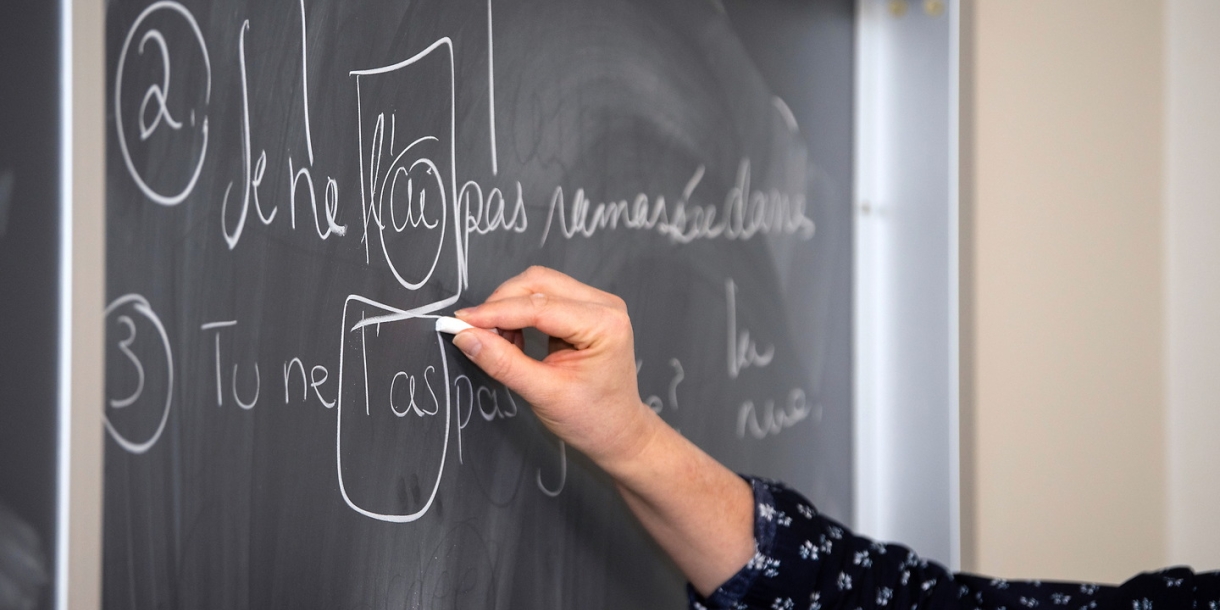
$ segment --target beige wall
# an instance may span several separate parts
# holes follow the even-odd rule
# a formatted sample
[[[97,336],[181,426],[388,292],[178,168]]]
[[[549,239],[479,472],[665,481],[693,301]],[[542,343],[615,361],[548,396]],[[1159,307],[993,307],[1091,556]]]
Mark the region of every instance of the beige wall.
[[[1117,581],[1166,562],[1163,345],[1162,128],[1163,23],[1161,2],[1147,0],[989,0],[971,3],[963,85],[965,108],[963,201],[967,250],[963,251],[964,361],[964,569],[1002,576]]]
[[[1167,0],[1166,31],[1165,239],[1166,243],[1166,363],[1168,443],[1168,562],[1190,564],[1200,569],[1220,569],[1220,3],[1213,0]]]

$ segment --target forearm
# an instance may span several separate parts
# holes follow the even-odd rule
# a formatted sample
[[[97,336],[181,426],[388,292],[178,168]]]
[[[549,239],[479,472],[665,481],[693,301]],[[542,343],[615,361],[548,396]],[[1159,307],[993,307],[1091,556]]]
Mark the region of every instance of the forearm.
[[[753,513],[753,494],[748,483],[716,461],[653,414],[647,433],[648,439],[636,456],[613,463],[600,464],[615,480],[627,504],[641,523],[689,579],[693,587],[703,595],[708,595],[745,565],[754,552]]]
[[[700,592],[709,593],[740,570],[754,554],[753,491],[749,485],[677,433],[639,400],[633,332],[623,299],[585,285],[551,269],[533,268],[499,286],[483,305],[454,312],[456,316],[474,326],[456,335],[453,343],[486,372],[522,396],[546,426],[569,445],[585,454],[614,478],[629,507]],[[547,357],[539,362],[524,354],[521,330],[532,326],[550,337]],[[487,328],[507,331],[511,341]]]

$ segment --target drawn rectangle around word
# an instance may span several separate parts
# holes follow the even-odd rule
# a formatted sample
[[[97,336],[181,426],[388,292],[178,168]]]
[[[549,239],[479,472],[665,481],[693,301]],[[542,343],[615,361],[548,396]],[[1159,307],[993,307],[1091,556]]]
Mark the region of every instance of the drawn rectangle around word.
[[[452,418],[445,339],[435,331],[435,320],[430,317],[409,317],[387,322],[365,322],[401,311],[355,296],[348,298],[343,316],[336,452],[340,488],[346,502],[357,511],[370,517],[397,522],[413,521],[424,515],[432,504],[443,475]]]

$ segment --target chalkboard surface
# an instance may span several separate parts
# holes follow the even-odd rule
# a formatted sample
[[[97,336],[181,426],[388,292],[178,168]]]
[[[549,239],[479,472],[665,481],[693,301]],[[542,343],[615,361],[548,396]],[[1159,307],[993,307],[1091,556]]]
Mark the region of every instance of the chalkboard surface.
[[[483,375],[433,329],[432,317],[483,300],[497,284],[535,263],[550,266],[626,299],[635,325],[641,397],[683,433],[736,470],[785,479],[840,519],[850,514],[850,305],[851,3],[672,1],[668,0],[143,2],[116,0],[108,4],[107,326],[104,601],[107,608],[680,608],[685,604],[681,576],[636,525],[604,475],[545,431],[523,401]]]
[[[59,5],[38,0],[17,0],[5,3],[4,18],[0,19],[0,608],[49,609],[56,603],[50,583],[55,570],[58,424],[60,287],[60,187],[61,183],[59,109],[61,92],[60,41],[53,33],[59,24]]]

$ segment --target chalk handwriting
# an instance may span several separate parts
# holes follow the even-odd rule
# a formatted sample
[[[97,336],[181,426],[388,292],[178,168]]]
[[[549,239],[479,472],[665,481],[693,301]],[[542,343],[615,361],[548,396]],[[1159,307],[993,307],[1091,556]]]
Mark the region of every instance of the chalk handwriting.
[[[362,236],[366,264],[372,264],[374,237],[380,241],[380,256],[400,287],[414,291],[436,282],[442,261],[456,263],[456,291],[434,302],[402,309],[350,294],[344,307],[339,365],[333,397],[328,396],[329,368],[294,355],[283,361],[284,404],[309,402],[311,396],[336,415],[336,466],[341,496],[351,509],[372,519],[398,523],[414,522],[429,511],[443,479],[450,433],[455,431],[459,464],[464,464],[464,437],[470,427],[515,419],[521,411],[516,397],[501,384],[476,384],[466,374],[450,378],[445,339],[437,333],[440,363],[413,370],[378,369],[377,406],[406,421],[444,415],[444,438],[430,495],[422,507],[409,514],[383,514],[362,507],[347,494],[342,463],[343,407],[348,406],[348,417],[373,416],[369,389],[370,361],[367,344],[380,332],[380,325],[409,320],[426,323],[458,301],[469,282],[470,238],[494,233],[525,234],[530,228],[522,182],[498,174],[492,0],[487,0],[489,153],[495,185],[468,180],[457,185],[454,42],[442,36],[408,59],[390,65],[347,73],[355,79]],[[118,59],[114,102],[119,144],[128,172],[147,198],[161,205],[177,205],[192,193],[207,154],[211,67],[205,40],[191,12],[174,0],[160,0],[143,11],[130,28]],[[802,193],[751,185],[751,159],[742,157],[728,193],[707,193],[704,165],[695,168],[678,197],[640,192],[623,199],[597,202],[584,188],[554,186],[539,246],[552,237],[567,240],[613,235],[616,231],[650,232],[679,246],[702,240],[748,240],[762,235],[811,239],[816,229]],[[127,294],[106,307],[107,319],[124,332],[113,344],[135,383],[105,403],[112,410],[143,404],[149,387],[156,387],[158,367],[147,367],[140,341],[159,338],[164,350],[169,378],[160,424],[151,438],[138,442],[126,438],[106,419],[107,432],[128,452],[143,453],[155,444],[165,426],[173,398],[173,358],[164,328],[144,297]],[[316,167],[311,128],[307,23],[304,0],[299,0],[301,31],[301,102],[306,157],[287,155],[289,222],[295,231],[298,201],[312,211],[316,235],[321,239],[347,236],[347,225],[341,223],[339,182]],[[259,196],[268,165],[266,148],[255,154],[246,48],[251,23],[246,19],[237,35],[241,93],[241,183],[236,194],[230,180],[221,203],[222,234],[230,251],[240,242],[251,206],[264,226],[278,218],[278,202],[265,209]],[[375,78],[411,79],[410,69],[446,70],[449,88],[427,93],[447,107],[447,122],[423,129],[404,101],[381,110],[365,108],[361,98]],[[145,182],[128,147],[165,133],[197,131],[195,164],[185,185],[173,193],[161,193]],[[183,48],[162,31],[144,25],[158,11],[184,20],[196,37],[206,70],[205,107],[191,109],[170,96],[171,67],[184,61]],[[238,325],[236,319],[203,323],[199,330],[212,333],[216,404],[223,407],[228,397],[243,410],[253,410],[261,396],[260,363],[224,362],[220,338]],[[737,410],[737,438],[763,439],[781,434],[813,414],[802,388],[794,388],[784,400],[744,401]],[[729,379],[736,379],[744,369],[768,367],[775,356],[775,345],[760,346],[737,320],[736,284],[726,279]],[[161,65],[160,73],[146,86],[135,119],[139,142],[123,131],[123,79],[127,60],[137,54]],[[682,362],[671,357],[669,383],[642,399],[656,412],[679,409],[679,390],[686,377]],[[536,468],[535,484],[544,495],[556,498],[567,485],[567,444],[558,440],[558,467]],[[361,415],[343,395],[360,391],[359,380],[344,378],[344,358],[363,379],[365,413]],[[794,116],[780,98],[772,103],[791,131],[798,130]],[[231,196],[236,215],[227,214]],[[360,315],[348,319],[350,305]]]
[[[295,364],[300,373],[302,392],[302,401],[307,400],[308,396],[307,380],[303,363],[298,357],[295,357],[285,363],[283,369],[284,393],[284,403],[289,405],[290,397],[289,383],[293,365]]]
[[[458,201],[466,220],[465,229],[467,233],[487,234],[497,230],[502,230],[522,233],[528,229],[528,220],[522,195],[521,183],[516,181],[515,190],[516,195],[511,216],[505,217],[506,204],[503,192],[497,187],[490,190],[485,199],[482,187],[474,181],[467,181],[459,192]],[[473,210],[471,206],[472,198],[474,203]]]
[[[333,408],[335,400],[327,400],[322,394],[320,387],[325,384],[329,376],[327,368],[321,365],[316,365],[311,368],[307,378],[304,364],[299,357],[294,357],[284,363],[283,370],[284,392],[284,403],[289,405],[291,393],[289,384],[294,370],[298,372],[301,382],[301,401],[307,401],[309,396],[309,390],[312,389],[319,402],[326,408]]]
[[[119,342],[118,346],[120,350],[129,360],[137,372],[137,382],[135,390],[127,397],[122,399],[110,399],[109,403],[112,408],[121,408],[129,406],[139,398],[143,391],[145,379],[144,367],[139,359],[130,349],[131,344],[135,341],[137,331],[134,323],[130,316],[122,315],[116,320],[127,327],[129,332],[127,339]]]
[[[337,181],[327,176],[322,199],[323,205],[319,213],[317,192],[312,173],[314,158],[309,114],[307,37],[304,4],[301,0],[302,98],[305,136],[309,161],[307,166],[296,167],[292,156],[288,157],[289,209],[291,228],[296,229],[298,188],[304,185],[317,234],[323,241],[332,235],[343,236],[347,227],[337,222],[339,211],[339,191]],[[227,205],[232,188],[232,181],[226,188],[222,203],[221,219],[223,236],[230,250],[235,248],[243,233],[252,198],[259,219],[265,225],[270,225],[278,213],[278,204],[268,213],[264,213],[259,196],[259,188],[264,178],[267,162],[265,149],[261,151],[252,169],[251,132],[249,102],[249,90],[245,42],[251,24],[247,20],[243,23],[238,40],[242,95],[242,135],[243,187],[242,203],[235,227],[231,232],[227,225],[228,219]]]
[[[325,408],[332,408],[335,404],[335,400],[328,401],[323,397],[319,388],[326,383],[329,376],[328,370],[323,365],[314,365],[310,371],[310,386],[315,392],[318,399]],[[321,373],[321,377],[319,379],[319,373]]]
[[[747,433],[753,438],[758,440],[777,435],[809,417],[811,410],[807,404],[806,395],[803,389],[795,388],[790,392],[784,407],[777,408],[774,400],[766,400],[760,410],[753,401],[745,401],[738,410],[737,434],[738,438],[745,438]]]
[[[421,417],[435,415],[439,412],[440,406],[428,374],[436,371],[434,366],[426,367],[422,376],[432,400],[432,410],[421,409],[415,398],[416,390],[416,376],[409,374],[404,371],[398,371],[393,375],[390,386],[389,406],[394,414],[398,417],[404,417],[412,412],[417,416]],[[401,378],[407,388],[408,404],[400,411],[395,403],[395,386]]]
[[[288,164],[291,222],[292,229],[296,229],[296,212],[297,190],[303,178],[306,185],[314,220],[316,232],[321,239],[326,240],[332,233],[342,237],[346,232],[346,225],[337,224],[338,208],[338,184],[332,177],[327,178],[324,194],[323,214],[319,216],[317,193],[310,169],[306,167],[294,168],[293,161],[289,156]],[[325,231],[320,223],[324,217],[326,224]]]
[[[495,115],[495,109],[494,49],[492,0],[487,1],[488,54],[488,84],[489,118],[490,150],[493,176],[498,174],[498,160],[496,140]],[[518,193],[520,193],[520,186],[518,182]]]
[[[248,402],[242,400],[238,394],[237,385],[237,379],[238,365],[235,363],[232,368],[232,389],[234,401],[244,410],[249,410],[253,408],[257,402],[261,387],[261,377],[259,372],[258,363],[254,364],[255,382],[254,397]]]
[[[339,366],[339,392],[337,397],[335,450],[337,475],[341,494],[346,504],[356,512],[372,519],[395,523],[406,523],[415,521],[427,513],[435,500],[443,478],[453,417],[452,394],[450,389],[448,359],[445,355],[445,340],[439,332],[435,332],[441,365],[436,381],[445,388],[443,398],[432,393],[435,409],[430,412],[420,408],[416,415],[444,414],[443,440],[438,467],[432,489],[425,504],[414,512],[403,514],[378,513],[361,506],[348,494],[344,477],[342,431],[346,403],[344,397],[344,367],[349,350],[341,348],[346,344],[347,333],[359,332],[361,337],[359,350],[360,368],[363,372],[363,389],[366,415],[370,415],[369,396],[367,342],[366,334],[373,318],[366,318],[364,308],[385,310],[399,316],[398,320],[403,320],[422,317],[379,303],[358,295],[350,295],[346,300],[341,327],[341,344]],[[348,320],[348,314],[360,309],[360,321],[354,323]],[[423,375],[425,385],[432,391],[426,368]],[[390,382],[392,387],[400,377],[396,372]],[[411,389],[410,375],[406,375],[406,388]],[[397,414],[401,411],[391,405],[392,410]],[[430,322],[435,316],[423,318]],[[407,410],[413,409],[408,402]]]
[[[454,99],[455,92],[453,44],[447,36],[434,42],[422,51],[398,63],[378,68],[350,71],[356,80],[359,139],[363,236],[367,263],[372,233],[369,226],[375,227],[385,261],[398,283],[409,290],[418,290],[431,279],[447,242],[452,240],[459,276],[459,287],[465,280],[465,265],[460,223],[450,218],[449,206],[457,199],[456,177]],[[404,71],[426,59],[431,55],[442,51],[449,79],[447,134],[423,134],[396,152],[396,114],[390,113],[390,135],[387,148],[385,112],[377,113],[368,147],[365,147],[364,116],[361,88],[362,79],[399,77],[406,78]],[[429,271],[415,281],[403,277],[387,247],[388,238],[394,238],[393,234],[387,235],[386,195],[388,190],[390,213],[394,213],[395,187],[402,176],[407,176],[408,200],[408,217],[419,220],[412,228],[440,229]],[[440,213],[439,225],[424,222],[427,200],[422,190],[433,186]],[[435,160],[426,156],[426,151],[444,144],[448,149],[449,176],[443,176]],[[389,227],[400,234],[410,223],[397,225],[391,217]],[[456,302],[456,294],[438,305],[443,307]],[[382,162],[387,150],[391,160],[383,169]],[[418,205],[418,216],[411,212],[412,205]],[[367,167],[365,163],[366,150],[369,157]],[[420,192],[416,196],[415,189],[418,185]],[[418,175],[420,182],[413,181]]]
[[[325,232],[321,227],[316,192],[310,168],[304,166],[295,170],[291,155],[288,160],[291,222],[292,229],[296,229],[296,198],[298,185],[301,178],[306,180],[316,230],[319,237],[325,241],[332,233],[342,237],[346,232],[346,226],[337,223],[338,207],[338,184],[332,177],[327,177],[324,195],[324,215],[326,222]],[[304,0],[300,0],[301,22],[302,86],[303,115],[308,156],[310,167],[314,162],[314,154],[310,127],[308,85],[308,66],[306,20]]]
[[[129,328],[129,336],[119,342],[119,349],[138,371],[139,382],[135,392],[122,399],[109,399],[108,404],[113,408],[124,408],[137,403],[143,396],[145,373],[144,365],[130,347],[137,340],[136,325],[132,313],[153,326],[165,357],[166,393],[161,411],[161,417],[156,429],[148,439],[134,440],[124,435],[104,414],[104,425],[108,433],[124,450],[134,454],[143,454],[156,444],[164,430],[173,402],[173,357],[169,340],[161,320],[143,296],[136,294],[128,294],[115,299],[105,308],[103,315],[107,318],[114,316],[117,322]]]
[[[239,61],[242,90],[242,150],[244,185],[244,193],[236,227],[230,232],[226,224],[228,203],[232,182],[226,188],[222,203],[221,220],[223,236],[230,250],[235,248],[243,232],[248,213],[251,194],[253,195],[260,219],[265,224],[269,224],[278,211],[278,205],[269,216],[264,216],[258,201],[258,188],[262,181],[266,166],[266,153],[263,149],[252,174],[250,165],[251,151],[251,133],[249,113],[249,101],[245,49],[245,38],[250,25],[248,19],[243,23],[239,37]]]
[[[675,358],[671,358],[669,362],[670,366],[675,370],[668,387],[667,395],[670,409],[677,410],[679,406],[677,395],[678,386],[682,383],[685,378],[685,372],[679,360]],[[652,394],[643,400],[654,412],[661,413],[665,407],[665,403],[657,394]],[[643,366],[643,360],[637,360],[636,366],[637,376]]]
[[[775,108],[780,115],[789,131],[793,133],[799,133],[799,126],[794,114],[784,100],[777,96],[773,96],[772,101]]]
[[[458,375],[453,382],[454,409],[458,419],[458,447],[459,463],[464,463],[463,442],[463,432],[469,426],[472,415],[477,411],[485,422],[514,418],[518,415],[519,409],[510,391],[500,383],[494,389],[480,384],[476,386],[467,375]],[[500,391],[506,396],[502,407],[500,401]]]
[[[166,97],[169,91],[170,79],[170,58],[164,37],[160,30],[148,30],[142,38],[138,48],[139,53],[143,55],[145,48],[145,43],[152,40],[159,49],[163,73],[162,85],[154,84],[150,85],[141,103],[138,115],[141,141],[147,140],[163,119],[174,130],[179,130],[182,126],[181,122],[174,119],[166,105]],[[154,99],[157,103],[157,108],[152,125],[146,123],[146,112],[148,103]]]
[[[216,406],[224,406],[224,389],[222,375],[223,370],[221,353],[220,340],[222,333],[221,329],[234,327],[238,324],[236,320],[207,322],[201,325],[201,330],[207,331],[212,330],[216,331],[214,335],[214,348],[216,391]],[[233,364],[230,382],[231,390],[234,401],[244,410],[251,410],[257,402],[261,389],[261,376],[257,361],[253,366],[255,382],[253,398],[248,401],[242,400],[238,392],[238,363]]]
[[[738,330],[736,304],[736,287],[732,278],[727,278],[726,283],[726,293],[728,328],[728,370],[730,378],[736,379],[743,369],[751,367],[766,367],[772,361],[774,354],[774,346],[770,345],[760,355],[756,341],[751,340],[749,330],[742,330],[739,335]]]
[[[306,18],[304,0],[300,0],[301,26],[302,75],[302,84],[303,110],[306,140],[310,165],[314,164],[314,157],[310,127],[308,95],[308,67],[307,38]]]
[[[699,166],[685,186],[681,197],[671,209],[661,195],[650,204],[647,194],[637,194],[630,203],[625,199],[594,204],[587,198],[583,188],[576,191],[570,206],[566,205],[563,188],[557,186],[553,194],[540,244],[545,245],[554,222],[564,238],[590,237],[603,230],[613,231],[621,227],[632,230],[653,231],[669,237],[672,242],[686,244],[694,241],[722,238],[733,240],[749,240],[757,234],[794,235],[802,239],[810,239],[816,226],[806,214],[804,194],[787,194],[774,189],[768,191],[751,190],[751,165],[749,159],[743,159],[740,164],[735,185],[726,196],[722,208],[694,203],[692,198],[705,173],[705,167]],[[717,222],[717,212],[722,210],[723,214]]]
[[[124,127],[123,80],[132,41],[146,19],[158,11],[174,14],[185,20],[195,35],[204,64],[206,77],[205,104],[210,101],[211,79],[210,59],[203,35],[192,13],[181,4],[171,0],[161,0],[150,5],[142,11],[130,28],[120,51],[114,86],[114,115],[117,138],[122,156],[129,174],[146,197],[159,204],[169,206],[180,204],[192,192],[199,177],[206,157],[208,141],[208,120],[205,115],[199,125],[201,139],[198,158],[186,184],[177,193],[167,194],[159,192],[149,185],[134,163]],[[159,60],[162,64],[162,81],[148,85],[139,108],[138,123],[141,141],[147,140],[163,122],[169,130],[179,131],[184,124],[173,117],[167,105],[172,62],[164,36],[160,30],[150,28],[141,38],[137,48],[139,55],[145,52],[147,42],[152,41],[159,51]],[[150,101],[156,104],[154,118],[151,123],[146,121],[146,111]],[[189,125],[196,126],[196,109],[189,113]]]
[[[567,466],[566,444],[562,439],[559,443],[560,462],[559,467],[559,481],[553,489],[549,487],[543,482],[542,471],[540,467],[536,473],[536,483],[539,489],[546,495],[553,498],[559,496],[562,492],[566,484]]]

